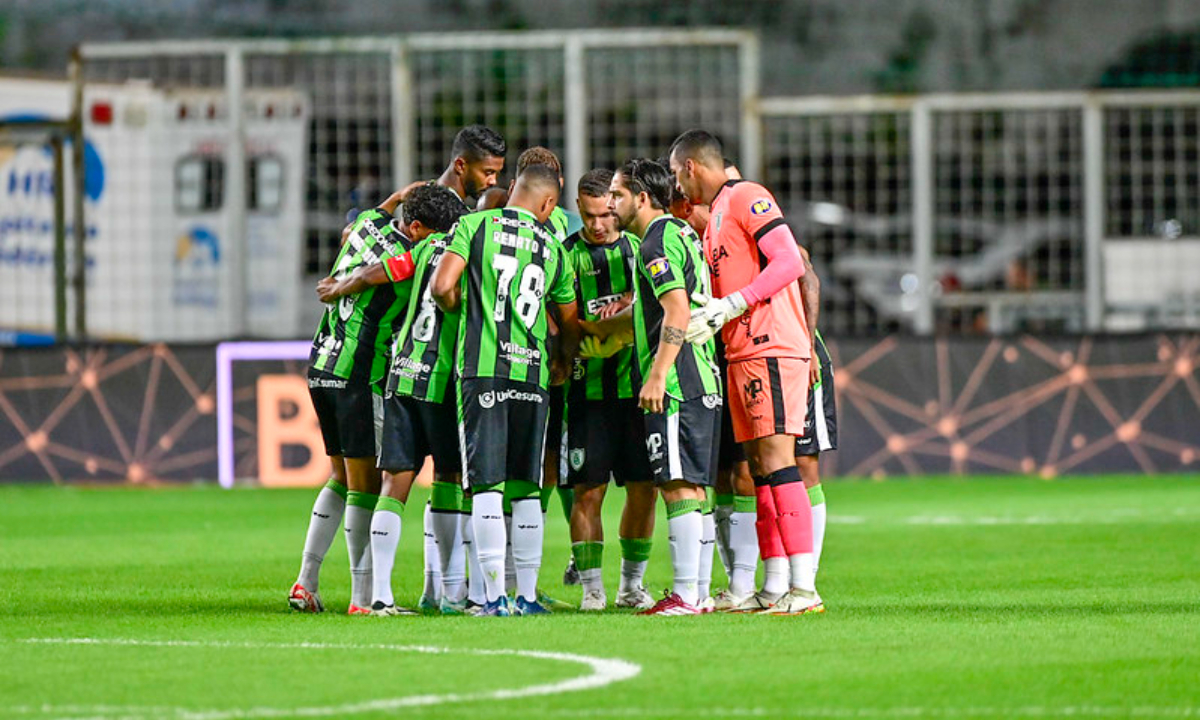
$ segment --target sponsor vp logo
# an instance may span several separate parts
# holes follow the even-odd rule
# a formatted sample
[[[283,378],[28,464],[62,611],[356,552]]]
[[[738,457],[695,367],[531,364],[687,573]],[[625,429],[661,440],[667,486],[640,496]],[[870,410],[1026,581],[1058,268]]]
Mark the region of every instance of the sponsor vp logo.
[[[646,441],[646,445],[650,461],[660,460],[662,456],[662,451],[663,439],[662,434],[656,432],[647,436]]]
[[[757,406],[766,400],[759,397],[764,394],[763,381],[759,378],[752,378],[742,386],[746,400],[746,408]]]

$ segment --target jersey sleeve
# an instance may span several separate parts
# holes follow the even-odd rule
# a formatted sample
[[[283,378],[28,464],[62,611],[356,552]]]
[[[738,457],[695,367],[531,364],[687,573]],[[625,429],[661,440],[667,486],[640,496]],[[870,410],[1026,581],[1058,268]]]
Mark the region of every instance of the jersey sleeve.
[[[559,304],[566,304],[576,301],[576,273],[570,258],[561,243],[554,243],[558,259],[555,278],[549,290],[548,296],[552,302]]]
[[[675,227],[669,226],[656,238],[643,242],[639,249],[641,271],[652,287],[656,298],[671,290],[685,288],[683,270],[686,261],[684,249],[680,243],[680,238]]]
[[[453,253],[465,259],[469,259],[471,242],[475,227],[477,223],[465,217],[458,221],[448,234],[450,238],[445,251]]]
[[[776,200],[768,190],[757,183],[743,182],[734,186],[729,206],[732,219],[750,235],[756,242],[776,227],[784,225],[784,218]]]

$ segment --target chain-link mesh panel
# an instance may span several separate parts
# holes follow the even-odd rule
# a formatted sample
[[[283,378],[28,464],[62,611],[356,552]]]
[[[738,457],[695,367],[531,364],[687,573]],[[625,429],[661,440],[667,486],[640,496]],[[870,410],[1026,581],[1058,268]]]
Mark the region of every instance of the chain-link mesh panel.
[[[340,233],[352,211],[376,205],[393,192],[392,161],[395,150],[392,129],[391,57],[386,53],[373,53],[260,55],[246,57],[246,89],[289,88],[303,93],[311,101],[305,194],[305,242],[304,269],[307,274],[324,274],[332,266],[340,247]]]
[[[465,49],[413,52],[411,72],[413,77],[416,126],[415,170],[419,178],[432,178],[440,175],[448,163],[454,136],[464,125],[486,124],[504,136],[508,149],[506,177],[512,176],[519,153],[532,145],[546,146],[561,157],[565,146],[563,90],[564,62],[562,49]]]
[[[586,53],[589,157],[592,166],[614,169],[632,157],[657,158],[666,154],[672,141],[684,130],[699,127],[716,134],[724,144],[727,156],[738,162],[741,117],[739,49],[736,45],[706,46],[589,48]]]
[[[909,115],[901,113],[860,113],[850,114],[769,117],[764,124],[764,169],[766,185],[775,193],[800,241],[807,247],[822,282],[821,327],[833,334],[880,332],[898,327],[898,276],[911,266],[912,245],[911,228],[912,189]]]
[[[1001,330],[1030,329],[1081,330],[1082,297],[1061,307],[1061,313],[1043,313],[1042,303],[1030,301],[1024,312],[987,299],[992,294],[1083,290],[1083,188],[1082,111],[1071,108],[1038,110],[972,110],[935,112],[933,130],[935,268],[944,293],[980,293],[979,301],[938,308],[938,326],[945,330]],[[1009,315],[1002,324],[986,315],[990,312]]]
[[[1111,107],[1105,114],[1105,134],[1106,234],[1110,237],[1159,237],[1200,236],[1200,107]]]

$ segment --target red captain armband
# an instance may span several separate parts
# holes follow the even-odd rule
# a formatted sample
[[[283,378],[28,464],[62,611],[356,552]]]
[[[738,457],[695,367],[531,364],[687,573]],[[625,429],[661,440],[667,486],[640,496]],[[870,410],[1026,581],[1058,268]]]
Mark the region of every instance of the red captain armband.
[[[386,272],[392,282],[400,282],[411,278],[415,272],[415,265],[411,253],[406,251],[403,255],[388,257],[384,262]]]

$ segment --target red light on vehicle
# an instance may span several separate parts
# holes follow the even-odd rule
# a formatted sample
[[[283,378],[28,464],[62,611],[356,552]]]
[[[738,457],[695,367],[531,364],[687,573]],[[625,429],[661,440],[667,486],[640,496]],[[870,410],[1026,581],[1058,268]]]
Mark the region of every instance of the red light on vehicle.
[[[215,104],[209,104],[207,108],[207,119],[214,119],[217,113]]]
[[[178,110],[178,119],[182,120],[188,118],[188,108],[186,104],[180,103]]]
[[[106,102],[98,102],[91,105],[90,120],[93,125],[108,125],[112,124],[114,116],[113,108],[111,104]]]
[[[268,119],[274,117],[275,110],[273,105],[268,104],[265,111],[265,115]]]

